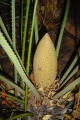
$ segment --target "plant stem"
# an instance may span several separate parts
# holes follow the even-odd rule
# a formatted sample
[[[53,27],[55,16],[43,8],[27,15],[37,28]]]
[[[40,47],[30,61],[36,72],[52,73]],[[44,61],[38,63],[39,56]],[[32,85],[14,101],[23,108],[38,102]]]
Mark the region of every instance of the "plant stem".
[[[31,116],[35,116],[31,113],[22,113],[24,114],[20,114],[7,119],[5,120],[14,120],[21,117]]]
[[[67,0],[65,12],[64,18],[62,24],[60,31],[60,32],[57,45],[56,50],[56,52],[57,58],[59,53],[61,42],[63,35],[64,29],[66,22],[68,14],[70,2],[70,0]]]
[[[80,77],[78,77],[78,78],[65,88],[59,92],[55,95],[53,97],[54,102],[55,101],[61,96],[62,96],[70,90],[80,83]]]
[[[61,85],[60,88],[64,86],[69,80],[79,69],[79,65],[76,66],[76,67],[65,80]]]
[[[22,43],[23,41],[22,48],[22,60],[24,64],[25,52],[25,50],[26,38],[28,25],[28,20],[29,12],[30,4],[30,0],[28,0],[26,6],[26,12],[25,19],[24,28],[23,33],[24,31],[23,36],[23,38]]]
[[[39,0],[35,0],[35,2],[33,14],[32,22],[31,31],[30,38],[29,47],[28,54],[28,58],[26,66],[26,74],[29,75],[29,71],[30,61],[31,54],[32,42],[33,36],[34,24],[35,22],[33,21],[35,21],[36,9],[38,1]],[[25,98],[25,112],[27,109],[27,101],[28,97],[27,99],[28,95],[28,86],[26,85]]]
[[[33,35],[34,25],[35,21],[36,9],[38,1],[39,0],[35,0],[35,4],[34,8],[32,21],[31,32],[29,45],[28,58],[26,65],[26,69],[27,67],[26,71],[27,75],[28,75],[30,63],[31,51],[32,45]]]
[[[65,73],[62,77],[60,81],[60,86],[61,84],[67,76],[76,63],[78,59],[78,54],[77,54],[72,62]],[[80,52],[79,51],[79,53],[80,53]]]
[[[18,89],[16,90],[18,91],[24,95],[25,93],[26,92],[17,85],[6,78],[4,76],[0,75],[0,80],[1,80],[7,84],[8,84],[14,88]]]

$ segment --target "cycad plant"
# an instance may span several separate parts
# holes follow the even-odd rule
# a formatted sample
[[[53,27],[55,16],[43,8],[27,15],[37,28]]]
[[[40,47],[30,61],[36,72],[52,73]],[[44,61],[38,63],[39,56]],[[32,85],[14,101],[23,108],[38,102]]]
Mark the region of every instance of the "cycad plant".
[[[26,116],[33,116],[33,114],[29,112],[27,112],[28,93],[28,88],[30,88],[35,96],[37,100],[40,100],[40,96],[35,87],[31,82],[29,79],[30,66],[31,60],[31,54],[33,42],[34,35],[35,37],[35,46],[38,42],[38,38],[39,40],[38,33],[38,29],[37,20],[36,9],[38,2],[38,0],[27,0],[27,2],[21,0],[21,4],[20,23],[20,38],[21,54],[19,54],[16,48],[16,30],[15,23],[16,25],[15,18],[16,20],[15,15],[16,11],[15,10],[15,0],[11,0],[11,3],[8,3],[8,1],[6,0],[0,2],[7,5],[8,4],[11,6],[11,29],[12,33],[10,36],[7,30],[1,17],[0,18],[0,44],[8,56],[11,63],[14,68],[14,82],[9,80],[8,78],[1,74],[0,75],[0,80],[9,85],[13,87],[15,90],[13,96],[11,93],[7,93],[8,92],[4,89],[6,91],[6,97],[10,98],[16,101],[16,105],[18,103],[22,104],[23,108],[23,111],[19,112],[21,113],[15,114],[13,117],[5,119],[7,120],[11,119],[13,120],[21,117],[25,119],[26,119]],[[73,60],[71,64],[68,68],[65,73],[60,80],[60,84],[59,91],[54,95],[52,99],[55,101],[61,96],[63,96],[66,92],[70,91],[71,92],[76,89],[74,87],[80,83],[80,77],[76,78],[74,81],[70,82],[71,78],[75,75],[78,70],[79,72],[79,65],[78,63],[76,67],[74,67],[80,57],[80,53],[78,50],[78,52]],[[61,42],[68,14],[70,2],[70,0],[67,0],[66,6],[65,13],[60,32],[58,39],[56,50],[56,55],[58,58]],[[18,84],[18,74],[20,77],[19,81],[20,83],[20,87]],[[3,94],[2,89],[0,90],[0,94]],[[26,51],[26,48],[26,44],[28,44],[28,47]],[[20,94],[20,98],[19,99],[18,94]],[[2,112],[5,112],[6,108],[5,110],[2,110]],[[69,85],[66,84],[70,81]],[[24,8],[24,4],[25,2],[25,6]],[[15,112],[17,112],[16,110]],[[67,87],[64,87],[65,86]]]

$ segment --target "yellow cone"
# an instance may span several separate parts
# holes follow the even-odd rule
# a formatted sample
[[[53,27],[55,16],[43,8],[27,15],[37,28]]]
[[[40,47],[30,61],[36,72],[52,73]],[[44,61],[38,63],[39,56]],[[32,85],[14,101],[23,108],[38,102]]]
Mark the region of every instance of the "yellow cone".
[[[43,88],[48,87],[52,84],[56,77],[57,69],[57,59],[54,45],[48,33],[46,33],[40,41],[38,45],[34,56],[33,65],[34,77],[35,81],[38,86],[39,87]]]

